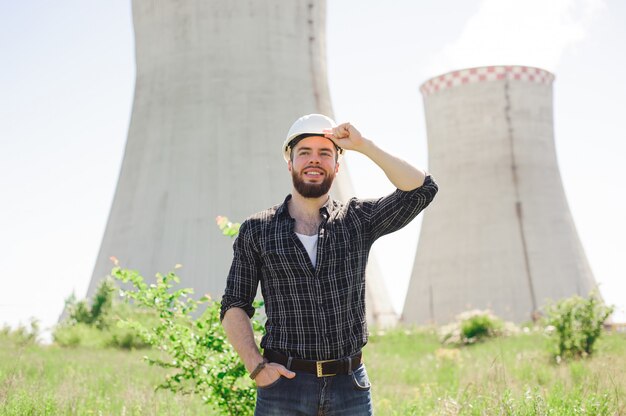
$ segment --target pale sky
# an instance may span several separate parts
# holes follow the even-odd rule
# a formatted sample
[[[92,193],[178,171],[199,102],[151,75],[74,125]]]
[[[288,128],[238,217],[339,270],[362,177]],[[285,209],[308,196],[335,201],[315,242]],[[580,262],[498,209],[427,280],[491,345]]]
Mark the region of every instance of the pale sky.
[[[555,136],[560,169],[571,210],[586,253],[605,300],[618,306],[617,320],[626,321],[626,268],[623,258],[626,253],[626,201],[622,189],[626,177],[624,124],[626,87],[622,74],[626,71],[626,3],[618,0],[489,0],[397,1],[328,0],[327,42],[329,79],[336,121],[350,121],[366,135],[390,151],[419,166],[427,166],[426,132],[419,86],[431,77],[463,67],[504,64],[537,66],[556,73],[554,88]],[[104,231],[123,154],[132,104],[134,81],[134,46],[129,1],[31,0],[0,0],[0,258],[2,266],[0,298],[0,323],[15,325],[36,316],[45,327],[55,324],[65,300],[74,290],[79,297],[85,294]],[[381,266],[395,276],[388,286],[396,310],[401,311],[416,248],[419,220],[403,230],[380,240],[374,247]],[[370,162],[354,154],[347,157],[357,197],[379,196],[393,189],[386,179]]]

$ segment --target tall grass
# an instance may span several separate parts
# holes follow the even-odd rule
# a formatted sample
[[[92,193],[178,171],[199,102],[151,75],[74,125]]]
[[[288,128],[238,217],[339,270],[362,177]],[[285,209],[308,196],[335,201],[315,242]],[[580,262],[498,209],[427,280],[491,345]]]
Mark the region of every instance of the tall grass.
[[[364,351],[364,358],[373,387],[372,391],[376,415],[626,415],[626,337],[622,334],[607,335],[600,340],[596,355],[588,359],[554,364],[541,334],[533,333],[492,340],[460,349],[442,348],[435,333],[425,330],[399,329],[372,335]],[[165,370],[147,365],[141,359],[146,352],[80,348],[73,349],[17,343],[10,339],[0,337],[0,415],[212,415],[212,411],[198,397],[174,395],[168,391],[154,391],[153,387],[161,381]]]
[[[82,348],[69,349],[52,346],[29,345],[20,347],[0,339],[0,415],[194,415],[211,413],[198,397],[178,396],[166,391],[154,392],[154,386],[164,378],[162,369],[150,367],[143,362],[142,357],[145,352]]]
[[[589,359],[556,364],[549,353],[543,336],[537,333],[523,334],[506,338],[498,338],[459,349],[441,348],[434,333],[423,330],[395,330],[380,336],[372,336],[366,350],[366,362],[371,376],[378,414],[385,415],[604,415],[626,414],[626,337],[622,334],[606,335],[599,343],[597,355]]]

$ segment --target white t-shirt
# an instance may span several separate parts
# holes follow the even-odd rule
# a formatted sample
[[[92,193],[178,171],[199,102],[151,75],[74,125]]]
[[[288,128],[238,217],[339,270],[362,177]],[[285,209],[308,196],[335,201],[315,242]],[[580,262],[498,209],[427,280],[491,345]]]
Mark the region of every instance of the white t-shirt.
[[[317,246],[318,238],[318,234],[310,236],[297,233],[296,234],[302,243],[306,250],[311,260],[313,267],[316,267]]]

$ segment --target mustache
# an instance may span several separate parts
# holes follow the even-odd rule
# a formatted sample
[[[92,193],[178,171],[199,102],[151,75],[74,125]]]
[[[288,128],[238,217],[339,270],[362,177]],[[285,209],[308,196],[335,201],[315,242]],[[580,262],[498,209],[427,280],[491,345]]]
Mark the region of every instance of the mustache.
[[[310,165],[305,167],[301,170],[303,171],[307,169],[313,168],[314,169],[318,169],[323,171],[327,171],[325,169],[320,166],[318,166]]]

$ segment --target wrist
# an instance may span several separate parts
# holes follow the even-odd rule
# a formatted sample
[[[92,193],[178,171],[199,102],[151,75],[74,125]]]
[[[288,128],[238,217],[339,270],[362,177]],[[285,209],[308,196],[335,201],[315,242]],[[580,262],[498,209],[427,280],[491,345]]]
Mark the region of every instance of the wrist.
[[[240,355],[240,357],[246,369],[249,373],[253,371],[256,367],[265,357],[260,353],[258,349],[254,348],[244,354]]]
[[[269,361],[265,358],[263,358],[263,360],[257,364],[255,368],[251,371],[249,376],[253,381],[256,377],[256,376],[264,369],[268,362]]]

